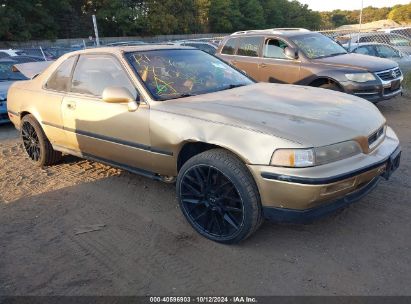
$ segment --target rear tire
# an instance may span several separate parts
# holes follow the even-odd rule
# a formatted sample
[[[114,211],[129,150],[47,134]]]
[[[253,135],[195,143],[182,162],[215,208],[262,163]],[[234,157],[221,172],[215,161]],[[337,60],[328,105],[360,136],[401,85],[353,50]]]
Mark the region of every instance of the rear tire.
[[[212,149],[197,155],[188,160],[182,167],[177,178],[177,192],[181,210],[188,221],[195,230],[206,238],[217,242],[229,244],[237,243],[245,239],[257,230],[262,222],[262,211],[258,189],[252,176],[243,162],[231,153],[222,149]]]
[[[20,134],[23,142],[23,146],[27,154],[32,161],[39,167],[48,166],[55,164],[61,159],[62,153],[54,150],[37,120],[31,114],[27,114],[29,115],[24,116],[21,122],[21,129]]]

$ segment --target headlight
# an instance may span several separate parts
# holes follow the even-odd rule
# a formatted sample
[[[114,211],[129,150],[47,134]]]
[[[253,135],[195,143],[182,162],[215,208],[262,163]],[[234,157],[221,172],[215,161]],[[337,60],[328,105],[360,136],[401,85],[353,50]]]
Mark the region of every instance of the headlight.
[[[353,73],[351,74],[345,74],[346,78],[351,81],[363,83],[364,82],[376,80],[375,76],[371,73]]]
[[[288,167],[307,167],[314,166],[314,153],[313,149],[280,149],[275,151],[272,157],[271,161],[271,165],[277,166]]]
[[[356,141],[347,141],[340,143],[336,144],[317,148],[314,149],[315,153],[315,164],[318,165],[329,163],[344,159],[362,153],[361,147],[359,145]]]
[[[330,163],[350,157],[362,153],[361,147],[359,145],[356,141],[348,141],[340,143],[327,146],[310,149],[279,149],[274,152],[271,161],[271,165],[285,167],[308,167]]]

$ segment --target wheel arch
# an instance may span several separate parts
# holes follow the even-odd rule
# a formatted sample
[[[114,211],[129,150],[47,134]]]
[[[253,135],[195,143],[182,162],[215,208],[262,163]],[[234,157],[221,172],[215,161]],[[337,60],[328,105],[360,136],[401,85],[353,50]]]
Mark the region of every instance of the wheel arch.
[[[43,130],[44,132],[44,127],[41,119],[39,113],[37,113],[37,111],[26,110],[19,112],[20,120],[20,125],[21,127],[21,122],[24,117],[28,115],[32,115],[34,118],[39,124]]]
[[[20,120],[21,120],[25,117],[23,116],[32,115],[32,113],[28,111],[22,111],[20,114]]]
[[[344,90],[341,84],[335,79],[331,77],[325,76],[318,76],[317,78],[311,81],[308,85],[314,87],[318,87],[324,84],[332,83],[337,85],[343,92]]]
[[[239,159],[246,164],[244,157],[242,157],[237,153],[225,146],[219,144],[209,143],[202,141],[185,141],[182,145],[178,153],[177,160],[177,172],[179,172],[181,168],[184,164],[186,162],[193,157],[199,154],[208,150],[215,149],[222,149],[227,151],[233,154]]]

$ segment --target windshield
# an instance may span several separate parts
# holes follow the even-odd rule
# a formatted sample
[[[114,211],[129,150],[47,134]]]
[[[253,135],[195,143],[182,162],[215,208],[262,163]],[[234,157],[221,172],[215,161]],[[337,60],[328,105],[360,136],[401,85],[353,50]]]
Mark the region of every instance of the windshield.
[[[154,50],[152,51],[147,51],[128,53],[127,57],[130,62],[149,91],[156,100],[165,100],[219,91],[253,83],[249,78],[217,58],[199,50]]]
[[[298,47],[308,58],[313,59],[328,57],[347,53],[345,49],[337,43],[331,39],[321,34],[312,34],[310,35],[303,35],[291,37],[291,39]]]
[[[390,43],[395,46],[410,46],[411,44],[411,40],[406,37],[399,35],[391,35],[390,38]]]
[[[13,65],[17,64],[17,62],[10,62],[4,63],[6,62],[0,62],[0,81],[19,80],[25,80],[27,79],[24,75],[19,72],[13,72],[12,69]]]

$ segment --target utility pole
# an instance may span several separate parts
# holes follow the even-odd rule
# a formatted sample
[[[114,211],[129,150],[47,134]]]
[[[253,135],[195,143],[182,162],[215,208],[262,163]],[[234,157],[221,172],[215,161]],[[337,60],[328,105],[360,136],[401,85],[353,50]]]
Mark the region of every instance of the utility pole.
[[[97,48],[98,46],[99,48],[100,44],[98,29],[97,25],[96,16],[94,15],[92,15],[93,25],[94,25],[94,29],[96,41]]]
[[[361,7],[359,21],[359,28],[357,40],[357,46],[358,46],[360,38],[360,36],[362,25],[363,8],[363,0],[361,0]]]

